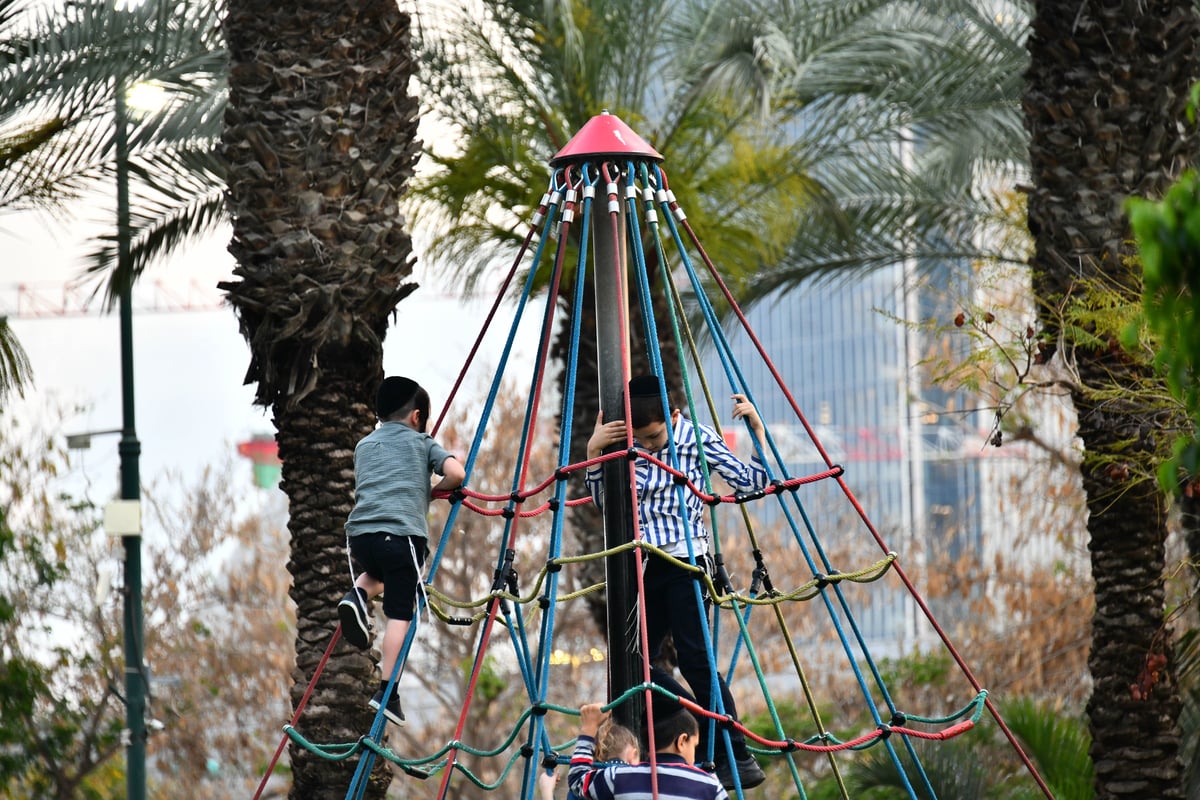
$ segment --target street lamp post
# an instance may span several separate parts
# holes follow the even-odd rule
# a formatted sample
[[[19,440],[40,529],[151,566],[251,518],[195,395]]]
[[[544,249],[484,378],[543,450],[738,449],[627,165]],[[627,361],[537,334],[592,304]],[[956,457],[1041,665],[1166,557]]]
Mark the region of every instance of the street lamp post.
[[[124,600],[124,637],[127,726],[127,800],[144,800],[146,780],[145,764],[146,746],[145,708],[146,704],[146,672],[143,661],[143,616],[142,612],[139,441],[136,434],[133,372],[131,227],[129,201],[129,156],[128,123],[124,79],[117,78],[115,96],[115,146],[117,197],[117,273],[119,292],[119,305],[123,417],[119,447],[120,465],[120,505],[127,509],[116,529],[108,532],[122,535],[125,561]]]

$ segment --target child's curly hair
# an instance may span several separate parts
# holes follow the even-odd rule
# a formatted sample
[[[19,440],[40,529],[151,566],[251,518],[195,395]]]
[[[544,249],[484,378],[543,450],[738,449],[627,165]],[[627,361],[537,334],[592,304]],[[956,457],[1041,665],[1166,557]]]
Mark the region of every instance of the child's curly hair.
[[[612,761],[621,760],[627,749],[631,747],[640,753],[640,744],[635,733],[626,726],[614,722],[609,718],[602,722],[598,730],[596,740],[597,744],[596,755],[597,761]]]

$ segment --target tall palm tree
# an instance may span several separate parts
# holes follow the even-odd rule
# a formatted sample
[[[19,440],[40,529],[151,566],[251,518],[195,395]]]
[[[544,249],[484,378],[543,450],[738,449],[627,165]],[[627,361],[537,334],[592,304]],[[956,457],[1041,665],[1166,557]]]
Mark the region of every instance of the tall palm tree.
[[[283,470],[281,487],[289,498],[291,596],[297,605],[296,669],[292,697],[298,705],[337,624],[336,604],[350,585],[343,525],[353,502],[353,445],[373,427],[373,393],[382,378],[382,343],[396,305],[416,287],[408,281],[413,265],[411,242],[396,208],[416,159],[417,104],[406,91],[412,69],[408,18],[390,0],[357,0],[336,4],[306,0],[292,3],[229,0],[224,25],[231,59],[230,92],[223,138],[237,280],[222,283],[252,352],[246,380],[257,384],[256,402],[272,409]],[[326,678],[318,683],[303,717],[303,733],[317,742],[352,741],[369,730],[373,715],[367,704],[376,670],[372,658],[348,646],[337,646]],[[345,797],[356,764],[325,760],[296,745],[291,750],[292,797],[314,800]],[[370,796],[383,797],[390,775],[379,760],[367,790]]]
[[[115,96],[134,87],[159,89],[155,108],[132,108],[129,142],[132,276],[114,270],[116,230],[97,241],[90,264],[95,275],[106,281],[102,289],[110,305],[127,279],[135,280],[154,258],[214,229],[223,219],[223,177],[215,152],[224,100],[225,55],[212,4],[189,0],[157,0],[118,7],[107,0],[85,0],[56,7],[28,0],[0,0],[0,230],[6,214],[37,209],[65,215],[82,196],[112,195],[117,171]],[[21,349],[7,325],[0,327],[0,397],[30,378],[21,365]]]
[[[1045,325],[1077,379],[1072,393],[1085,452],[1082,473],[1090,513],[1088,525],[1096,599],[1089,664],[1094,686],[1088,709],[1098,798],[1182,797],[1178,720],[1180,705],[1164,615],[1165,503],[1154,479],[1154,463],[1168,419],[1144,401],[1150,393],[1131,390],[1157,381],[1147,360],[1116,346],[1114,327],[1092,303],[1096,286],[1115,287],[1136,303],[1141,281],[1122,204],[1129,194],[1156,198],[1197,154],[1197,134],[1179,132],[1190,87],[1200,76],[1200,19],[1191,0],[1082,5],[1061,0],[1037,0],[1029,46],[1031,60],[1023,104],[1029,132],[1033,183],[1027,213],[1036,248],[1031,263]]]

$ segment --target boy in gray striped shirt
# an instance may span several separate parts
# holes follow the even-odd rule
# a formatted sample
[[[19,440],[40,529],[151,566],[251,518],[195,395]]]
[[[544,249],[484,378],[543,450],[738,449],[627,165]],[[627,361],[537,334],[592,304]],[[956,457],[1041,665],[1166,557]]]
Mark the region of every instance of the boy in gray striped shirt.
[[[429,394],[413,380],[395,375],[384,380],[376,395],[376,412],[381,424],[356,444],[354,457],[356,485],[355,504],[345,524],[351,556],[364,568],[355,581],[355,586],[337,606],[343,635],[352,644],[364,650],[370,646],[370,599],[383,592],[383,612],[388,619],[382,644],[380,666],[382,677],[380,687],[368,704],[373,708],[384,707],[387,718],[399,726],[405,719],[395,690],[384,701],[384,693],[414,616],[417,593],[428,548],[427,517],[431,491],[458,489],[465,478],[464,466],[425,432],[430,412]],[[432,474],[442,475],[441,480],[431,487]]]

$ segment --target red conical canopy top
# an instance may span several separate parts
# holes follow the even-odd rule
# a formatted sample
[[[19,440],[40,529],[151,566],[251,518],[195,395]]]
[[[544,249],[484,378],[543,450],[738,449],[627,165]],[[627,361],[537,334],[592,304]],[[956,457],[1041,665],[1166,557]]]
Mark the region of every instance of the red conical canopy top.
[[[556,167],[566,163],[611,158],[642,158],[661,162],[664,158],[640,136],[616,116],[605,111],[590,119],[550,161],[550,165]]]

